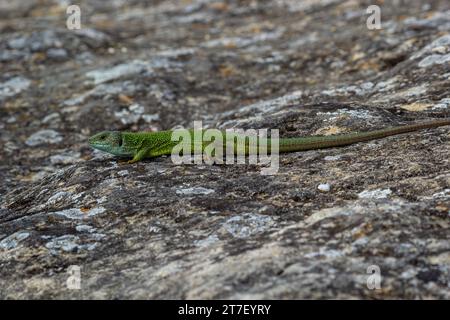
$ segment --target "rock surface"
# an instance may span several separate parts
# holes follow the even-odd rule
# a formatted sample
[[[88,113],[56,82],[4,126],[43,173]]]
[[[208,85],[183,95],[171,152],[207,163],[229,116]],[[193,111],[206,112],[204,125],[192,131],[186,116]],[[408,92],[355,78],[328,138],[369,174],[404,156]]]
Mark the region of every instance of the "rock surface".
[[[242,0],[132,1],[78,1],[81,8],[82,30],[67,30],[65,1],[30,0],[20,6],[14,1],[0,0],[0,223],[0,298],[166,299],[221,298],[269,299],[274,298],[450,298],[450,139],[448,126],[345,147],[280,155],[280,171],[274,176],[263,176],[255,165],[174,165],[168,156],[131,165],[119,164],[116,158],[89,149],[86,138],[100,130],[157,130],[192,126],[194,120],[201,120],[206,127],[233,128],[277,128],[282,136],[329,134],[363,130],[450,116],[450,3],[446,1],[375,1],[381,6],[382,30],[369,30],[366,25],[368,1],[336,0],[308,1],[287,0],[267,1]],[[72,265],[81,267],[81,290],[73,290],[65,286]],[[371,270],[381,271],[380,288],[372,290],[367,286]]]

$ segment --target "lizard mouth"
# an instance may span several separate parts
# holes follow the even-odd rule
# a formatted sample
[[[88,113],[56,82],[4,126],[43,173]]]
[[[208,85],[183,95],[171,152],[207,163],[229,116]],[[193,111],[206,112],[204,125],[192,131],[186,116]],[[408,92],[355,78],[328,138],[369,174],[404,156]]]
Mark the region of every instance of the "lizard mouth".
[[[105,151],[105,150],[108,146],[109,145],[97,142],[89,142],[89,143],[92,148],[100,150]]]
[[[94,137],[90,137],[88,141],[90,146],[96,149],[103,150],[106,148],[107,148],[108,144],[105,140],[105,142],[99,141]]]

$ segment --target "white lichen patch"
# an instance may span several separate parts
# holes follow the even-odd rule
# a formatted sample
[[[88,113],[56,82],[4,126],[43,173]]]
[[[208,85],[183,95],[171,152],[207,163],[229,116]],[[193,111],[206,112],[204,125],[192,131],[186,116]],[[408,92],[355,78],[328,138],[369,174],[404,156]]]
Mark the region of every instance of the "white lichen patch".
[[[151,69],[150,65],[147,62],[139,60],[130,61],[132,62],[117,65],[113,67],[99,70],[95,70],[87,72],[86,75],[88,78],[92,78],[96,85],[123,77],[135,75],[144,71],[150,71]]]
[[[353,246],[358,246],[362,247],[366,246],[369,242],[369,241],[368,237],[361,237],[356,240],[352,242]]]
[[[441,31],[450,31],[450,10],[446,11],[434,11],[436,12],[430,11],[428,12],[426,17],[424,18],[410,17],[404,20],[403,23],[404,25],[416,28],[428,28],[432,29],[435,28]]]
[[[12,249],[17,247],[19,243],[30,236],[30,233],[25,231],[18,231],[20,232],[16,232],[5,238],[0,241],[0,249],[5,249],[7,250]]]
[[[387,188],[389,189],[383,189],[367,190],[363,191],[358,194],[358,197],[361,199],[384,199],[389,197],[392,193],[391,189]]]
[[[108,83],[100,84],[96,86],[92,89],[80,94],[77,94],[68,99],[64,101],[62,105],[67,107],[64,109],[69,111],[71,106],[76,106],[84,103],[88,98],[93,97],[99,97],[112,96],[117,95],[123,93],[131,94],[137,90],[137,87],[130,81],[122,81],[119,83]]]
[[[338,258],[344,255],[343,251],[333,250],[332,249],[328,250],[324,248],[320,248],[319,251],[315,252],[311,252],[304,255],[305,258],[311,258],[324,257],[329,259],[333,259]]]
[[[99,244],[95,242],[86,244],[80,244],[80,239],[78,236],[70,235],[65,235],[58,237],[54,238],[46,243],[45,247],[50,250],[53,254],[57,254],[59,250],[67,252],[72,252],[84,250],[91,250],[95,249]]]
[[[319,191],[324,192],[329,192],[331,188],[330,184],[326,183],[322,183],[324,184],[319,184],[317,188]]]
[[[103,160],[114,159],[115,157],[115,156],[109,153],[95,149],[92,149],[92,156],[93,156],[92,160]]]
[[[129,175],[129,171],[127,170],[120,170],[122,171],[118,171],[117,174],[118,175],[122,177]]]
[[[72,186],[65,189],[67,190],[64,191],[59,191],[54,194],[50,197],[48,199],[46,203],[38,206],[39,210],[43,210],[43,209],[57,205],[59,205],[65,202],[70,202],[74,201],[76,202],[79,198],[83,196],[84,192],[77,193],[73,193],[72,191],[76,191],[76,187]]]
[[[323,209],[315,212],[305,220],[306,225],[311,225],[316,223],[317,222],[322,220],[325,219],[338,216],[343,216],[352,214],[353,213],[348,211],[341,209],[343,208],[326,208],[328,209]]]
[[[370,93],[374,87],[374,84],[371,82],[367,82],[360,85],[354,85],[346,86],[338,88],[334,88],[326,90],[323,90],[321,93],[325,95],[331,96],[340,95],[356,95],[361,96]]]
[[[142,113],[144,112],[144,108],[141,106],[133,111],[125,109],[118,111],[114,112],[115,117],[119,120],[124,124],[130,124],[138,122],[138,121],[141,117]]]
[[[433,199],[440,200],[450,200],[450,188],[449,190],[448,188],[436,193],[435,193],[430,196],[424,196],[420,197],[420,199],[427,200]]]
[[[450,34],[446,34],[436,39],[422,49],[417,53],[413,55],[412,55],[410,59],[415,59],[424,56],[424,55],[439,52],[441,53],[450,52]],[[441,51],[443,47],[445,51]],[[437,50],[435,49],[440,48]]]
[[[177,58],[181,56],[188,56],[192,55],[197,52],[197,49],[193,48],[186,47],[182,48],[170,49],[159,51],[152,53],[152,56],[157,56],[169,58]]]
[[[95,41],[98,42],[102,43],[107,41],[111,38],[108,35],[98,30],[90,28],[84,27],[82,29],[74,30],[75,33],[79,36],[86,37]]]
[[[435,193],[432,196],[433,199],[450,199],[450,189],[446,189],[441,192]]]
[[[128,124],[137,123],[141,119],[148,123],[159,120],[159,114],[144,114],[145,110],[143,106],[135,103],[122,110],[114,112],[115,117],[119,120],[124,124]]]
[[[31,82],[30,80],[22,77],[14,77],[5,82],[1,83],[0,84],[0,101],[1,101],[6,98],[12,97],[27,89],[30,86]]]
[[[438,64],[438,65],[450,62],[450,53],[445,55],[433,54],[431,55],[426,57],[419,62],[418,66],[422,68],[424,68],[432,66]]]
[[[58,164],[64,164],[64,165],[76,163],[82,161],[80,152],[72,151],[66,151],[64,152],[59,154],[53,155],[50,157],[50,162],[55,165]]]
[[[410,279],[415,278],[418,272],[418,271],[414,269],[410,269],[405,271],[400,274],[400,278],[409,280]]]
[[[340,2],[337,0],[324,0],[320,1],[314,0],[305,0],[301,1],[295,0],[276,0],[275,3],[277,6],[282,7],[282,8],[287,7],[288,11],[291,12],[304,12],[308,10],[310,10],[316,7],[325,7],[334,3]]]
[[[273,31],[269,32],[262,32],[255,35],[244,37],[230,37],[210,40],[203,43],[201,46],[206,48],[221,47],[236,47],[240,48],[251,45],[256,43],[265,42],[278,39],[282,36],[284,32],[284,28],[278,28]]]
[[[229,111],[222,113],[222,116],[228,116],[233,115],[237,113],[246,113],[248,112],[265,114],[274,112],[279,110],[284,107],[294,104],[299,103],[304,94],[302,91],[297,91],[290,93],[274,99],[266,100],[258,102],[253,104],[238,108],[237,110]]]
[[[450,62],[450,34],[446,34],[433,41],[417,53],[412,55],[410,59],[422,58],[418,64],[419,68],[426,68],[434,65],[438,65]]]
[[[54,112],[47,115],[42,119],[42,123],[48,124],[46,123],[52,124],[56,124],[54,123],[59,122],[61,117],[59,113],[55,112]]]
[[[182,195],[207,195],[215,192],[215,190],[202,187],[190,187],[192,188],[188,188],[180,189],[176,190],[176,193]]]
[[[31,135],[25,142],[28,146],[37,146],[45,144],[55,144],[60,142],[64,139],[63,138],[57,131],[49,129],[44,129],[46,130],[41,130]]]
[[[199,240],[194,241],[194,245],[200,247],[207,247],[219,241],[219,239],[217,235],[211,235],[206,238]]]
[[[337,155],[335,156],[328,156],[324,157],[324,160],[327,161],[336,161],[341,159],[342,157],[341,155]]]
[[[63,191],[60,191],[50,197],[47,201],[45,205],[47,206],[52,205],[54,205],[72,196],[72,193]]]
[[[230,128],[235,127],[239,128],[248,123],[252,123],[254,121],[263,121],[265,116],[275,117],[280,116],[288,111],[288,107],[301,103],[304,93],[301,91],[296,91],[274,99],[261,101],[253,104],[241,107],[234,111],[225,111],[217,116],[221,118],[232,116],[234,120],[228,120],[221,123],[219,125],[215,124],[214,127],[219,128]],[[211,119],[213,116],[206,117]]]
[[[446,109],[450,107],[450,98],[443,98],[445,99],[441,99],[437,104],[434,104],[431,108],[431,110],[442,110]]]
[[[319,41],[319,39],[318,34],[314,32],[315,33],[309,33],[302,35],[298,38],[292,38],[295,40],[290,41],[288,44],[290,49],[297,49],[306,45],[314,43],[318,41]]]
[[[398,85],[400,81],[400,77],[399,76],[395,76],[395,77],[389,79],[385,81],[378,82],[375,87],[374,90],[376,92],[384,92],[389,91],[395,89]]]
[[[324,121],[335,121],[341,118],[345,117],[355,119],[363,119],[365,120],[379,118],[379,116],[377,116],[373,115],[370,111],[366,110],[351,110],[344,108],[342,109],[337,110],[339,111],[331,112],[318,112],[317,115],[319,116],[323,116],[325,117]]]
[[[91,226],[82,224],[83,225],[78,225],[74,228],[79,232],[83,232],[92,233],[97,229]]]
[[[70,235],[65,235],[53,239],[45,244],[46,249],[55,250],[62,249],[63,251],[70,252],[74,251],[78,246],[79,245],[75,242],[79,240],[80,239],[76,236]]]
[[[428,89],[428,85],[424,84],[421,85],[406,89],[394,94],[392,97],[398,98],[402,98],[419,97],[427,93]]]
[[[144,72],[151,74],[157,69],[166,69],[175,68],[181,66],[179,63],[172,61],[167,58],[160,56],[158,56],[146,61],[142,60],[133,60],[130,62],[117,65],[112,67],[95,70],[90,71],[86,73],[86,77],[91,78],[95,85],[126,77],[137,75]]]
[[[229,233],[238,238],[246,238],[253,235],[263,232],[267,230],[274,225],[274,221],[272,217],[265,215],[256,214],[252,213],[246,213],[244,214],[235,216],[230,218],[223,224],[223,228]]]
[[[74,208],[66,209],[64,210],[51,213],[51,214],[56,215],[63,216],[70,219],[79,220],[86,218],[95,216],[102,213],[106,211],[106,209],[102,207],[95,207],[97,208],[92,208],[86,211],[82,210],[78,208]]]

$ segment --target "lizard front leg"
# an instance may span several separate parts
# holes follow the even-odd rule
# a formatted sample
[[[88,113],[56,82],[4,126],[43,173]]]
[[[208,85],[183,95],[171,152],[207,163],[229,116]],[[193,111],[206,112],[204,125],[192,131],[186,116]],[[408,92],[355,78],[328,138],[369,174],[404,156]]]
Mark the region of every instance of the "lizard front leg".
[[[163,141],[157,146],[144,146],[140,148],[134,156],[133,159],[128,161],[129,164],[131,164],[139,161],[145,158],[153,157],[157,157],[163,155],[170,155],[172,150],[172,142],[170,141]]]
[[[141,148],[134,156],[132,160],[127,161],[128,164],[132,164],[136,162],[140,161],[148,156],[149,152],[149,149],[147,148]]]

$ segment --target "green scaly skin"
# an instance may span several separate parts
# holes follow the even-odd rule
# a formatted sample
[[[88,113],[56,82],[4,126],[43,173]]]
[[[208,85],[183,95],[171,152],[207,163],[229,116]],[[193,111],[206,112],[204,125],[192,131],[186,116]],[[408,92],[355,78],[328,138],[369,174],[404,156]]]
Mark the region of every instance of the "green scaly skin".
[[[133,158],[127,163],[133,163],[141,160],[147,158],[157,157],[163,155],[170,155],[173,148],[180,142],[176,141],[171,141],[172,131],[148,132],[133,132],[105,131],[92,136],[89,140],[90,146],[94,148],[117,156]],[[301,151],[334,147],[344,146],[360,142],[383,138],[389,136],[430,128],[450,125],[450,118],[440,120],[388,128],[373,131],[329,136],[318,136],[291,138],[283,138],[279,139],[279,152],[281,153]],[[194,144],[203,151],[207,145],[212,142],[192,139],[188,143],[192,153],[194,150]],[[245,141],[245,154],[247,155],[257,150],[250,151],[248,138]],[[223,143],[225,146],[227,140],[230,140],[230,136],[224,133]],[[270,151],[270,139],[267,139],[267,147]],[[236,142],[234,142],[234,154],[237,152]],[[190,130],[191,136],[194,130]]]

